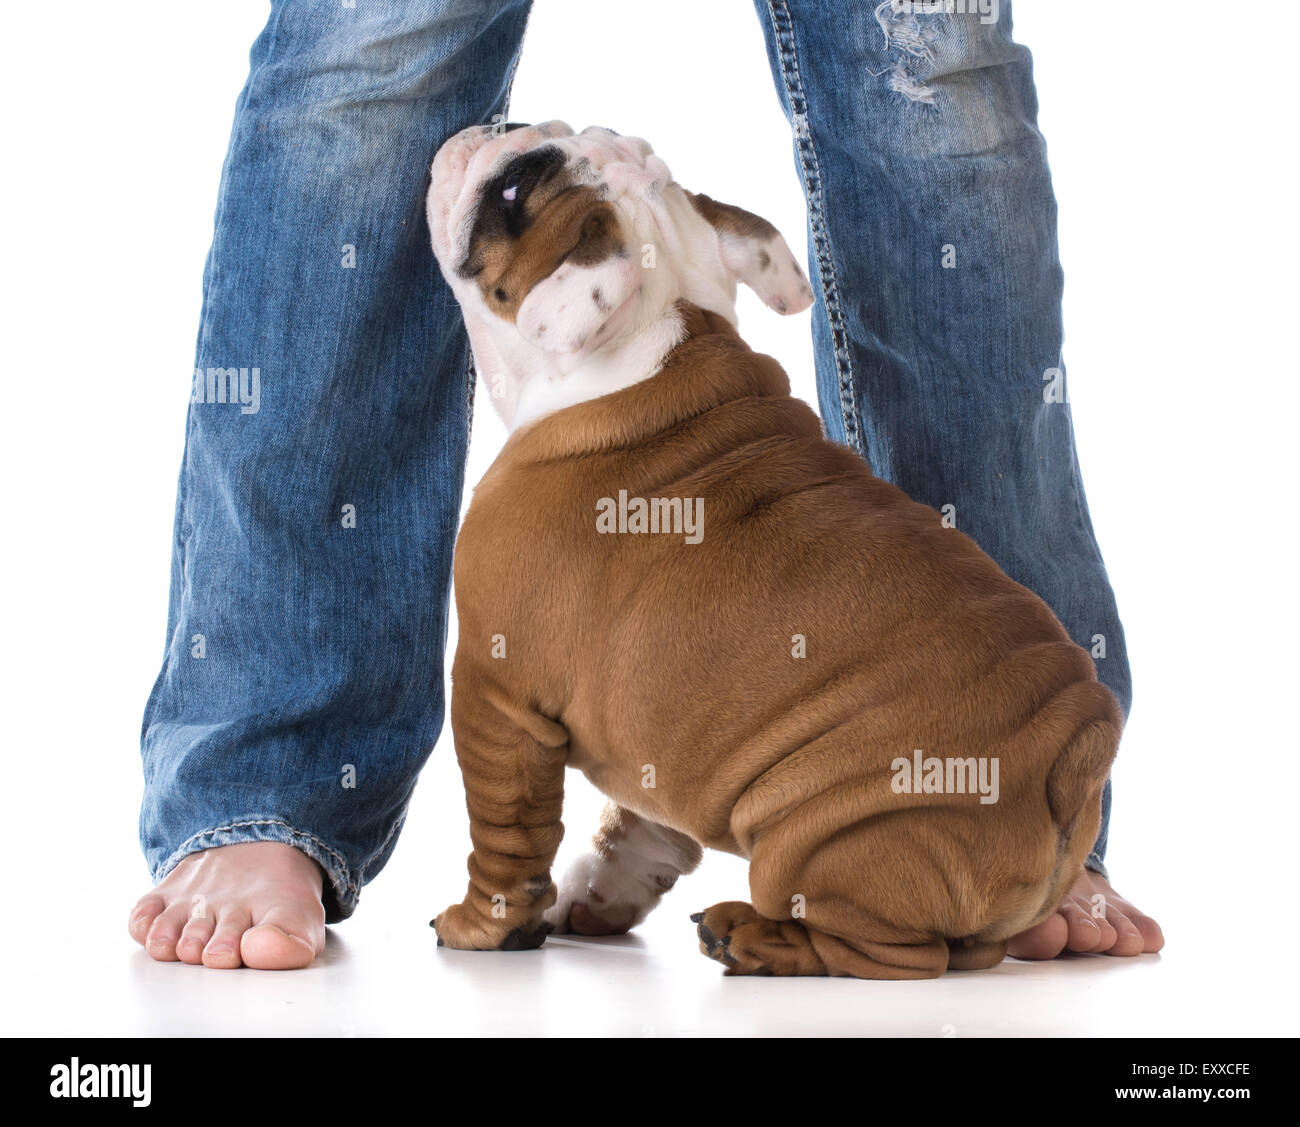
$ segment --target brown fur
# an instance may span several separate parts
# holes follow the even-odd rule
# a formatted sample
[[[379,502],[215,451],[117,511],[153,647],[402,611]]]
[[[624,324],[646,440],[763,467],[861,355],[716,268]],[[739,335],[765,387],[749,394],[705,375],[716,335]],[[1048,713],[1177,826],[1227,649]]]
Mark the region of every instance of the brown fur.
[[[705,194],[688,192],[687,196],[697,212],[720,233],[728,233],[744,238],[766,241],[778,237],[779,233],[773,224],[760,216],[739,207],[717,201]]]
[[[604,201],[598,188],[576,184],[557,151],[543,148],[525,153],[485,184],[479,199],[466,259],[457,267],[462,276],[475,279],[486,302],[496,314],[513,324],[519,308],[535,284],[551,274],[567,259],[577,265],[589,265],[614,254],[624,253],[614,206]],[[519,199],[512,205],[503,202],[500,195],[512,176],[518,181]]]
[[[442,941],[461,948],[533,947],[545,937],[540,916],[556,897],[548,875],[559,839],[564,769],[574,765],[623,809],[750,860],[751,904],[720,904],[697,918],[702,947],[734,972],[910,978],[996,963],[1010,937],[1051,914],[1082,862],[1099,826],[1100,795],[1122,726],[1117,703],[1043,601],[1007,577],[970,539],[872,473],[855,454],[824,439],[814,412],[794,397],[776,361],[751,352],[720,316],[683,306],[689,334],[654,378],[556,413],[515,433],[478,487],[457,544],[455,575],[460,634],[453,674],[452,723],[467,790],[473,843],[468,896],[435,921]],[[983,806],[974,794],[895,794],[890,763],[918,748],[928,756],[999,757],[1001,801]],[[703,497],[703,542],[687,546],[680,535],[598,535],[595,503],[624,489],[633,497]],[[806,658],[791,657],[794,634],[806,636]],[[505,659],[492,657],[495,635],[505,636]],[[644,765],[654,765],[655,787],[643,787]]]

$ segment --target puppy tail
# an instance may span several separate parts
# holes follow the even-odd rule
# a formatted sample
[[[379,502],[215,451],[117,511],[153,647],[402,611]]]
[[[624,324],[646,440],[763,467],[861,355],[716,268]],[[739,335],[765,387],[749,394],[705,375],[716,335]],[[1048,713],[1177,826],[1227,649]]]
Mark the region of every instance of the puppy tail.
[[[1077,688],[1086,693],[1092,706],[1084,714],[1090,717],[1077,731],[1051,767],[1047,781],[1047,799],[1053,820],[1063,833],[1069,835],[1077,818],[1091,801],[1098,800],[1116,753],[1122,728],[1122,718],[1117,702],[1108,689],[1096,682],[1086,682]]]

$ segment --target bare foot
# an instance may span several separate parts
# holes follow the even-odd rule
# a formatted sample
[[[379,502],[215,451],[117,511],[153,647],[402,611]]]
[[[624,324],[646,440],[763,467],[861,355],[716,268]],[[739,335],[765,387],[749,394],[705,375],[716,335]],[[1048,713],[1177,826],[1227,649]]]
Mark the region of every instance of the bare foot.
[[[140,899],[131,911],[128,928],[131,935],[156,960],[201,964],[210,968],[296,969],[308,966],[325,945],[325,917],[322,902],[322,871],[312,859],[292,846],[274,842],[248,842],[213,848],[186,856],[154,890]]]
[[[1010,940],[1007,954],[1024,959],[1047,959],[1056,957],[1065,951],[1127,956],[1159,951],[1165,943],[1159,924],[1115,892],[1107,880],[1098,874],[1084,869],[1071,887],[1057,913],[1038,925]]]

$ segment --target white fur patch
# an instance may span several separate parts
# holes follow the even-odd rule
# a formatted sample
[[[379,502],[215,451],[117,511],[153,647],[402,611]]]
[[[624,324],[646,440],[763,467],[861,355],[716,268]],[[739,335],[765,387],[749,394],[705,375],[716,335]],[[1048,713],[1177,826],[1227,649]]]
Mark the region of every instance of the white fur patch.
[[[783,315],[793,314],[807,309],[813,303],[813,291],[806,275],[783,237],[777,235],[766,241],[744,238],[727,233],[719,236],[723,262],[737,277],[751,287],[768,307]]]
[[[735,322],[736,281],[750,285],[769,306],[783,313],[798,313],[813,300],[805,275],[782,238],[750,239],[717,232],[695,209],[666,166],[645,141],[592,126],[578,134],[558,120],[498,134],[488,127],[471,127],[449,140],[435,156],[426,208],[434,253],[462,308],[477,369],[499,413],[512,429],[554,410],[615,391],[655,375],[668,351],[681,340],[681,324],[673,309],[683,299]],[[534,285],[511,323],[486,306],[476,281],[456,273],[467,252],[482,189],[513,157],[544,145],[554,146],[564,152],[568,176],[593,187],[615,208],[628,256],[582,267],[566,263]]]
[[[545,913],[544,919],[561,932],[567,929],[570,913],[575,904],[583,904],[595,917],[623,928],[631,928],[643,920],[682,874],[694,871],[701,858],[701,848],[684,834],[633,816],[622,835],[601,854],[594,852],[578,858],[559,881],[557,902]],[[612,803],[603,817],[608,820],[614,807]]]
[[[641,267],[626,254],[623,258],[611,257],[588,266],[563,264],[550,275],[535,284],[518,310],[516,324],[523,336],[539,348],[550,352],[573,353],[600,342],[602,334],[610,330],[614,316],[626,314],[625,304],[641,288]]]

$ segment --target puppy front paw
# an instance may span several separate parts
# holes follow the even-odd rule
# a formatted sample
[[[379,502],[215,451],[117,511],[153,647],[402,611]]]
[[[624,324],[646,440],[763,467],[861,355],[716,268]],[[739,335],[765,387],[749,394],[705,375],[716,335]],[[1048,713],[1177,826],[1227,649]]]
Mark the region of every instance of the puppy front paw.
[[[472,904],[462,903],[451,906],[429,923],[438,935],[438,945],[456,949],[514,951],[534,949],[541,946],[552,929],[551,925],[543,920],[511,921],[509,912],[503,919],[485,916]]]

